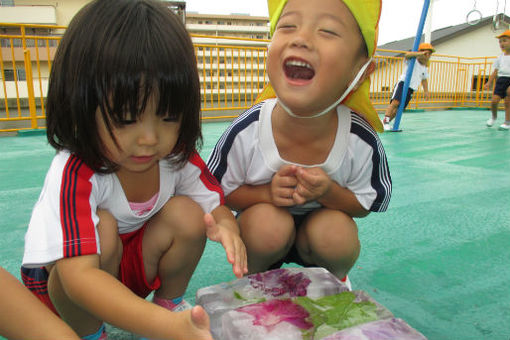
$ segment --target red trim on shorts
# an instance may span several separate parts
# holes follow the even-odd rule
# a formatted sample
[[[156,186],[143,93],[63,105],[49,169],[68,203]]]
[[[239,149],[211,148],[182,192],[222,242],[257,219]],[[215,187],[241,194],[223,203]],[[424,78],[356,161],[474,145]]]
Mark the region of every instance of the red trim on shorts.
[[[143,260],[142,243],[144,233],[146,229],[147,223],[139,229],[129,233],[119,235],[123,244],[123,252],[119,272],[119,280],[137,295],[143,298],[147,297],[151,292],[158,289],[161,285],[161,281],[159,276],[155,277],[153,282],[149,283],[145,274],[145,268]]]

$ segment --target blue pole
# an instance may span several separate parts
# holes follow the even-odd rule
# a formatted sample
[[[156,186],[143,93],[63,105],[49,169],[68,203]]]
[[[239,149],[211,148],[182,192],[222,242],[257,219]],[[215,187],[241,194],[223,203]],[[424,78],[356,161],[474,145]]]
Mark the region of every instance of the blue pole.
[[[409,86],[413,71],[416,60],[416,58],[410,58],[408,64],[408,66],[404,83],[402,95],[393,127],[393,131],[398,131],[404,107],[406,97],[408,92]],[[423,31],[424,26],[428,11],[430,0],[425,0],[416,36],[414,41],[413,52],[417,51],[419,46]]]

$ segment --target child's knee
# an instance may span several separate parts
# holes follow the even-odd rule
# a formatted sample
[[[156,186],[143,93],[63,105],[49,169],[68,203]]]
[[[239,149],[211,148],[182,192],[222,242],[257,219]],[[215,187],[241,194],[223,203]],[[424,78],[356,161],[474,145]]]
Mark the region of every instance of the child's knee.
[[[164,227],[169,229],[170,233],[178,237],[194,239],[205,238],[204,213],[200,205],[188,197],[184,196],[175,196],[167,202],[158,214],[158,221],[165,225]]]
[[[306,228],[300,238],[306,238],[306,243],[308,244],[309,252],[331,261],[339,260],[343,259],[347,260],[352,259],[357,259],[360,251],[360,244],[357,226],[354,220],[344,212],[327,210],[320,214],[312,215],[306,226]]]
[[[279,208],[271,204],[258,204],[249,208],[242,212],[239,221],[241,232],[241,236],[246,245],[249,250],[253,250],[257,252],[272,253],[277,252],[290,247],[295,237],[295,230],[294,221],[291,215],[285,209]]]

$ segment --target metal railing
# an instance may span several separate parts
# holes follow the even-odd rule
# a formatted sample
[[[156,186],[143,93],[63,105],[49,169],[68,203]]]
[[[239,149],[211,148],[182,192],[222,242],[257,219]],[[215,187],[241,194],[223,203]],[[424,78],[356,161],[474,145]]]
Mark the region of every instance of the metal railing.
[[[0,23],[5,33],[0,34],[1,49],[0,60],[0,132],[6,132],[30,129],[40,129],[45,127],[45,100],[50,69],[55,52],[66,27],[62,26],[10,24]],[[250,107],[268,80],[266,70],[267,46],[268,40],[240,39],[241,38],[192,35],[194,43],[201,84],[203,119],[231,119]],[[481,89],[492,71],[492,65],[495,57],[471,58],[434,54],[429,67],[429,86],[430,98],[424,98],[422,88],[415,94],[408,108],[413,109],[433,108],[444,109],[460,107],[469,108],[489,107],[492,93]],[[371,99],[377,110],[381,113],[388,104],[393,88],[404,69],[403,51],[377,50],[374,60],[377,66],[372,78],[371,89]]]

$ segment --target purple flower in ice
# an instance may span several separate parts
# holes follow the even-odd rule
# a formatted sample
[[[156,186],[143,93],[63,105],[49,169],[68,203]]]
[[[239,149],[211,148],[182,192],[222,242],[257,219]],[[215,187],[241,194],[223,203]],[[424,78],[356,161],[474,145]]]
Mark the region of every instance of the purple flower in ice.
[[[285,269],[278,269],[252,275],[250,277],[250,283],[254,289],[258,289],[274,297],[281,296],[287,293],[289,297],[303,296],[307,296],[307,288],[312,281],[301,272],[294,274]]]
[[[287,322],[303,330],[309,329],[313,327],[313,324],[307,320],[309,313],[301,306],[296,304],[289,300],[270,300],[264,302],[245,306],[238,308],[237,311],[246,313],[252,315],[254,318],[253,325],[262,326],[266,328],[270,332],[278,324],[282,322]]]

